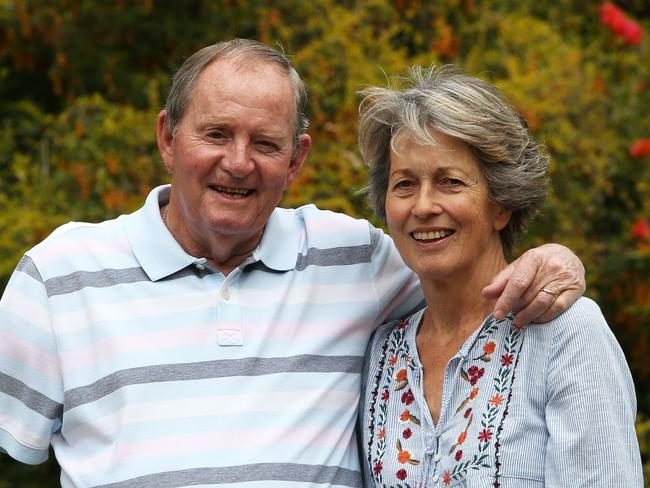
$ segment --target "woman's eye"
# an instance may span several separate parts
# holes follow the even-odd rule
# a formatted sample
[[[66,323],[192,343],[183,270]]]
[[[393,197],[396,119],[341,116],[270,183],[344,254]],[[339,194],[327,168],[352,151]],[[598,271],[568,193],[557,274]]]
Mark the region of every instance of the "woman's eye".
[[[411,189],[414,185],[413,181],[407,180],[402,180],[397,182],[396,182],[393,187],[396,190],[404,190]]]
[[[445,178],[439,181],[439,185],[443,187],[444,188],[458,188],[462,186],[464,186],[464,182],[462,180],[455,178]]]

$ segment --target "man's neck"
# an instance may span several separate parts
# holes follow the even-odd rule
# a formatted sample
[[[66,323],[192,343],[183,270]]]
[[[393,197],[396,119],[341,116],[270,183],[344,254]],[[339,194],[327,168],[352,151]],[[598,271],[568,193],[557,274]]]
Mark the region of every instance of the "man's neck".
[[[243,242],[235,236],[231,238],[218,238],[207,235],[192,236],[185,225],[181,225],[168,204],[161,208],[161,214],[163,221],[174,238],[187,253],[198,258],[206,258],[211,265],[220,271],[226,277],[250,256],[256,248],[261,240],[263,233],[263,228],[254,236]]]

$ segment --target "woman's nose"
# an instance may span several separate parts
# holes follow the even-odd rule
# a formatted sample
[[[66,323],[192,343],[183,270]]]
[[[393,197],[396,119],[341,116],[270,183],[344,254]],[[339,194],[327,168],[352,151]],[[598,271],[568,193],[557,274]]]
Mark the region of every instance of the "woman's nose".
[[[432,215],[439,214],[443,211],[440,202],[440,195],[432,185],[426,184],[428,185],[421,185],[417,194],[415,200],[412,210],[413,215],[419,218],[426,218]]]

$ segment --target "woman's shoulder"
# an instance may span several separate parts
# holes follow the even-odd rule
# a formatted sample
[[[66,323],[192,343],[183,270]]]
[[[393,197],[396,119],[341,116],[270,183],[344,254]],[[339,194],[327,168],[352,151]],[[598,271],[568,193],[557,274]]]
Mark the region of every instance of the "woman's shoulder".
[[[421,309],[409,316],[399,319],[390,321],[380,325],[372,335],[371,344],[375,343],[382,344],[389,338],[389,336],[397,334],[401,336],[407,335],[413,328],[417,328],[425,309]]]
[[[377,364],[382,362],[381,358],[386,354],[388,349],[393,350],[393,353],[405,349],[410,349],[409,343],[410,343],[409,337],[414,335],[425,309],[421,309],[408,317],[387,322],[379,326],[374,332],[370,338],[366,352],[365,359],[366,365],[372,369],[373,365],[377,366]]]
[[[554,340],[559,340],[572,338],[587,341],[592,340],[595,334],[601,334],[610,335],[611,331],[607,322],[598,304],[590,298],[584,297],[580,297],[577,301],[572,304],[567,310],[546,324],[538,324],[542,327],[546,327],[550,326],[553,332]]]
[[[550,371],[558,371],[580,367],[591,370],[591,375],[605,373],[612,378],[624,376],[629,378],[629,369],[627,365],[625,356],[613,332],[610,328],[597,303],[583,296],[564,312],[547,324],[539,324],[540,329],[551,325],[553,337],[550,346],[549,365]],[[603,364],[608,364],[609,368],[599,368]]]

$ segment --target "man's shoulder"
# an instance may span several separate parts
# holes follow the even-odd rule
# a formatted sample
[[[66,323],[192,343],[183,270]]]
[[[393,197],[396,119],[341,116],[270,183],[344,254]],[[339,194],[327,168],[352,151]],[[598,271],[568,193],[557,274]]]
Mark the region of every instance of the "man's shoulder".
[[[96,223],[72,221],[55,228],[49,236],[29,250],[24,254],[41,270],[55,264],[57,268],[64,263],[79,262],[91,255],[99,255],[114,252],[127,246],[125,234],[123,228],[123,215],[117,218]]]
[[[359,244],[361,240],[366,244],[384,234],[382,230],[377,228],[364,218],[353,217],[343,213],[319,208],[313,204],[309,204],[293,209],[278,209],[279,211],[291,214],[303,229],[308,238],[322,238],[336,246],[341,246]]]
[[[298,218],[308,220],[334,222],[346,223],[366,226],[371,225],[367,219],[354,217],[344,213],[327,209],[318,208],[315,204],[308,204],[293,208],[278,208],[277,210],[294,214]]]

